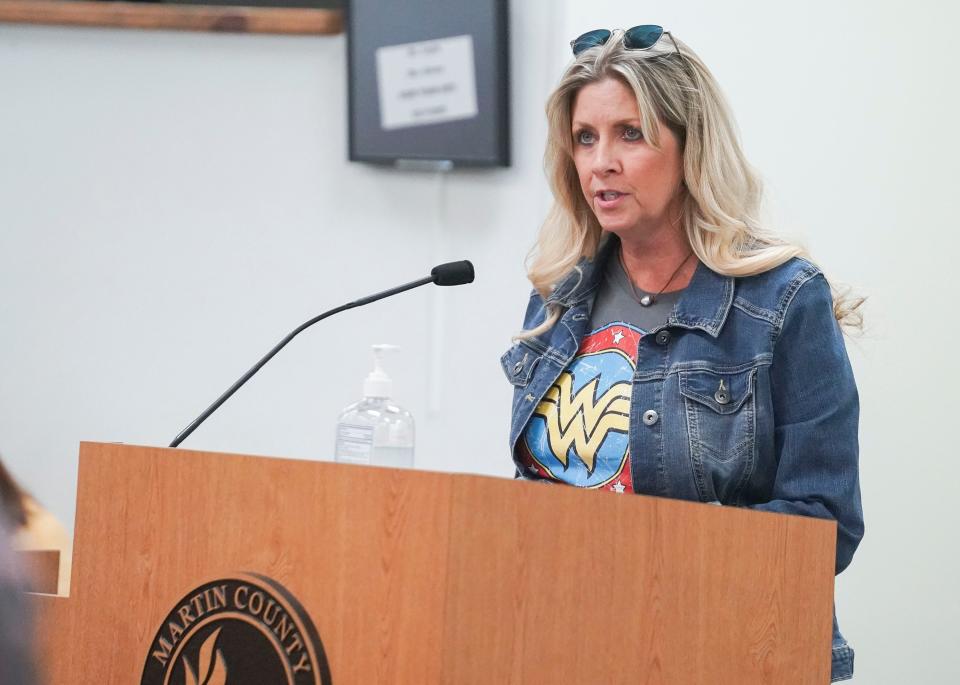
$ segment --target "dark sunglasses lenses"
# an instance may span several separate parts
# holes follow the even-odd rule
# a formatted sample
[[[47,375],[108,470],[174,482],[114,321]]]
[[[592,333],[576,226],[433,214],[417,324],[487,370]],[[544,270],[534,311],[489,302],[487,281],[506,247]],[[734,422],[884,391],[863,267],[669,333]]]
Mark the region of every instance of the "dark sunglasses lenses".
[[[641,25],[628,29],[624,34],[624,46],[628,49],[646,49],[654,46],[664,33],[664,29],[657,25]],[[613,33],[606,29],[599,29],[584,33],[571,42],[572,51],[575,56],[588,49],[605,44]]]
[[[629,49],[646,49],[652,47],[662,36],[664,32],[662,26],[652,25],[640,25],[627,30],[624,35],[624,46]]]
[[[585,50],[604,44],[612,35],[610,30],[604,29],[599,29],[584,33],[572,41],[571,46],[574,55],[578,55]]]

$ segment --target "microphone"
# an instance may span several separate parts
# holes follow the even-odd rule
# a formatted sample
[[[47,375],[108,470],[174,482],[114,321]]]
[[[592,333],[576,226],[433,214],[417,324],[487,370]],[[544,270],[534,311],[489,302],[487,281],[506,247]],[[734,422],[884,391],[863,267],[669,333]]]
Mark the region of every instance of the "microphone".
[[[471,262],[464,260],[463,261],[453,262],[442,264],[433,268],[431,272],[431,276],[436,284],[440,286],[452,286],[470,283],[474,281],[474,268]]]
[[[430,276],[350,302],[323,313],[304,323],[285,337],[191,423],[176,436],[168,447],[175,448],[185,439],[299,333],[316,323],[337,313],[364,305],[431,283],[441,286],[454,286],[473,282],[475,273],[470,261],[465,260],[438,265],[432,269]]]

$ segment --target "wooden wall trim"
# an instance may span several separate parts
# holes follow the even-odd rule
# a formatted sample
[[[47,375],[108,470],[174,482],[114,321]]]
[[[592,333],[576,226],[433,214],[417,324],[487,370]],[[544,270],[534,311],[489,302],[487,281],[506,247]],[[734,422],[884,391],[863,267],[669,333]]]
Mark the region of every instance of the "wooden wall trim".
[[[342,11],[329,9],[162,5],[121,2],[64,1],[56,0],[0,0],[0,23],[21,23],[115,27],[149,29],[175,29],[179,30],[320,35],[341,33],[343,29]]]

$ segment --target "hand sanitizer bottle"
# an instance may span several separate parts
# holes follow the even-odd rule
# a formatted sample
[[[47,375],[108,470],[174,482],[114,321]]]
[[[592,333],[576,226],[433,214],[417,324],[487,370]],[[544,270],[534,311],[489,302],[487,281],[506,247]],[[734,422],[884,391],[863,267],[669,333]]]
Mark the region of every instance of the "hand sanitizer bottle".
[[[349,406],[340,414],[336,431],[335,460],[342,463],[363,464],[397,467],[412,467],[414,460],[414,420],[409,412],[391,402],[392,382],[382,367],[382,353],[399,349],[395,345],[380,344],[373,345],[374,368],[364,381],[364,399]]]

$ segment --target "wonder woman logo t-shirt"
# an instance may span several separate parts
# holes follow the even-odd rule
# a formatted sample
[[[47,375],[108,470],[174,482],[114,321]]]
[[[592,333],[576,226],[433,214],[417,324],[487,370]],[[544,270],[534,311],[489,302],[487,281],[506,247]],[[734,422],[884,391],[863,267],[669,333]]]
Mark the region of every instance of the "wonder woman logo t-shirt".
[[[595,300],[591,321],[591,332],[584,337],[573,360],[541,399],[517,444],[516,457],[523,478],[562,482],[580,487],[603,488],[619,493],[633,491],[630,465],[629,424],[633,377],[638,344],[644,333],[664,324],[683,291],[661,294],[649,308],[640,305],[615,252],[605,266],[604,278]]]

